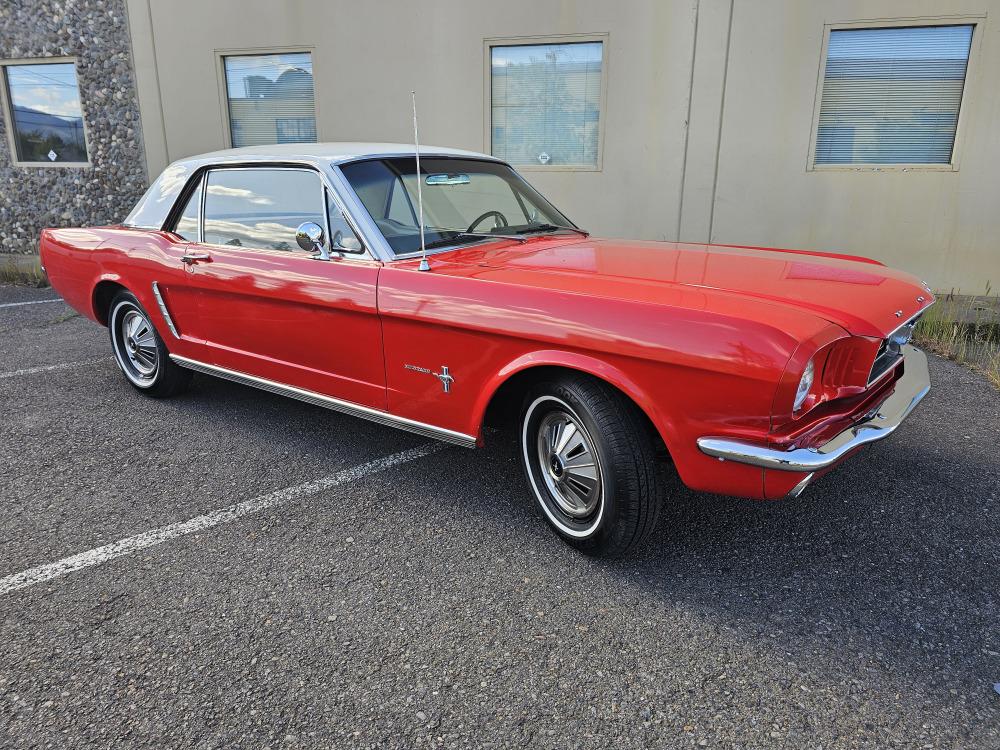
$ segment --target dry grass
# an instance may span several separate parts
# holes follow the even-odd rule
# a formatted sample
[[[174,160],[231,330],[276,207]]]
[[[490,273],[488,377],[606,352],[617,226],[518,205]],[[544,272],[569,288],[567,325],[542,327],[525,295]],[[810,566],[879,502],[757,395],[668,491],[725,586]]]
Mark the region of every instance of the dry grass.
[[[960,297],[950,294],[941,296],[936,304],[928,311],[917,325],[914,336],[915,341],[926,349],[968,366],[984,375],[1000,390],[1000,299],[991,295],[991,287],[987,284],[986,293],[980,296]]]
[[[15,284],[40,288],[50,286],[47,277],[37,261],[29,263],[19,262],[14,256],[10,256],[4,261],[0,261],[0,283]]]

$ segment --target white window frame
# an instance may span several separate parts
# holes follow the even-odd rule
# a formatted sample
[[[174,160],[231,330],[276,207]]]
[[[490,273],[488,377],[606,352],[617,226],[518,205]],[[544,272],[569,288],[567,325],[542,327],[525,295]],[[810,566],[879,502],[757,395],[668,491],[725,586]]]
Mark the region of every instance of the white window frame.
[[[513,165],[519,172],[558,172],[562,171],[593,172],[603,172],[604,141],[607,123],[606,116],[607,108],[606,104],[609,69],[610,46],[608,33],[550,35],[484,38],[484,153],[492,154],[492,56],[491,51],[493,47],[598,42],[602,44],[602,53],[601,86],[599,104],[599,123],[596,165],[543,165],[539,164]]]
[[[16,167],[45,169],[52,168],[92,168],[91,147],[87,124],[86,110],[76,57],[68,56],[48,57],[0,59],[0,106],[3,110],[3,115],[12,165]],[[83,127],[83,134],[88,161],[76,162],[65,162],[51,161],[47,162],[21,161],[18,157],[12,99],[9,94],[6,68],[10,66],[42,65],[47,64],[68,64],[73,64],[76,75]]]
[[[313,115],[316,122],[317,136],[317,142],[323,141],[320,136],[319,99],[316,88],[316,48],[308,45],[293,46],[262,47],[222,49],[214,50],[215,62],[222,118],[224,148],[233,148],[229,101],[225,65],[225,57],[260,55],[309,54],[313,69]]]
[[[823,38],[820,55],[811,131],[806,169],[815,172],[953,172],[959,170],[960,152],[964,134],[964,123],[970,118],[969,111],[973,105],[968,95],[972,82],[977,79],[979,51],[985,20],[985,15],[948,16],[871,19],[828,23],[824,25]],[[816,164],[815,157],[830,36],[831,31],[907,27],[942,26],[948,25],[973,25],[972,36],[950,163],[942,164],[910,163],[878,163]]]

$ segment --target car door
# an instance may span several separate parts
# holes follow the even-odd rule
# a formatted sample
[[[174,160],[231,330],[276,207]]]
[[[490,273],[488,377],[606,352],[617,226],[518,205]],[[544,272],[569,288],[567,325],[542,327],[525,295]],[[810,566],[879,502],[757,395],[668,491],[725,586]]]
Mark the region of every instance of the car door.
[[[386,407],[385,382],[381,334],[376,305],[377,280],[381,265],[366,252],[317,170],[304,167],[256,166],[212,169],[205,175],[200,242],[190,244],[186,258],[193,283],[200,293],[198,332],[206,343],[209,364],[378,409]],[[304,222],[314,222],[324,229],[323,246],[332,251],[330,260],[317,259],[297,245],[296,230]],[[331,230],[336,244],[331,247]]]
[[[121,232],[122,249],[129,255],[127,266],[122,267],[112,264],[105,271],[119,274],[149,313],[158,331],[172,354],[187,358],[199,359],[204,356],[204,344],[199,332],[200,314],[200,293],[193,286],[182,257],[187,253],[190,239],[197,239],[198,226],[197,213],[200,202],[200,180],[195,179],[192,185],[187,186],[179,198],[178,212],[171,226],[162,230],[132,228]]]

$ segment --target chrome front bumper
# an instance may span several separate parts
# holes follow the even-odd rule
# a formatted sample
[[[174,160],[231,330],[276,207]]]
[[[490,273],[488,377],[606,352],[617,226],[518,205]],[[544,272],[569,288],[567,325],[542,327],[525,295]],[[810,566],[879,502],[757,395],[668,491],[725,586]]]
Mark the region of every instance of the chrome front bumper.
[[[784,451],[745,441],[714,437],[704,437],[697,440],[700,450],[710,456],[769,469],[798,472],[815,472],[832,466],[851,451],[863,445],[884,439],[894,432],[931,389],[926,355],[915,347],[906,344],[903,348],[904,374],[895,384],[893,393],[883,402],[862,419],[821,446],[814,448],[802,448]]]

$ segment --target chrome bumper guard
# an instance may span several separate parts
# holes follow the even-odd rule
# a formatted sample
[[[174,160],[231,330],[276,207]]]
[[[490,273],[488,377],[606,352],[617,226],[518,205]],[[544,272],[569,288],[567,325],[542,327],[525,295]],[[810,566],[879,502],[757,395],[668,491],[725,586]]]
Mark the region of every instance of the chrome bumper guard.
[[[893,394],[859,421],[818,448],[801,448],[784,451],[745,441],[705,436],[696,440],[700,450],[709,456],[770,469],[797,472],[814,472],[830,467],[851,451],[863,445],[884,439],[894,432],[931,389],[926,355],[915,347],[907,345],[902,347],[904,373],[895,384]]]

